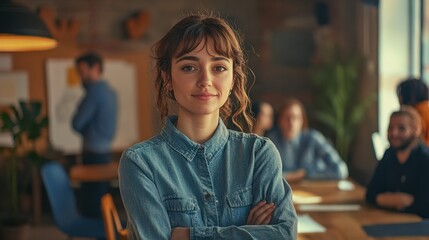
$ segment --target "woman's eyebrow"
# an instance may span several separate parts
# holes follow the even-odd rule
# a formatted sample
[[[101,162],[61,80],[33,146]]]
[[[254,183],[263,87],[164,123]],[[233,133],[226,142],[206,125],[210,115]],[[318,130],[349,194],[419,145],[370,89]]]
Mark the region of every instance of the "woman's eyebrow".
[[[185,56],[187,55],[183,56],[179,58],[175,61],[177,63],[181,61],[188,60],[194,61],[198,61],[199,59],[198,57],[192,56]],[[211,60],[214,61],[225,61],[230,62],[230,59],[227,58],[222,56],[218,56],[216,57],[212,57]]]
[[[224,60],[225,61],[230,62],[230,59],[222,56],[217,56],[219,57],[215,57],[211,58],[213,62],[214,61],[220,61]]]
[[[179,58],[175,61],[177,63],[181,61],[188,60],[194,61],[198,61],[198,58],[194,56],[185,56],[187,55],[183,56]]]

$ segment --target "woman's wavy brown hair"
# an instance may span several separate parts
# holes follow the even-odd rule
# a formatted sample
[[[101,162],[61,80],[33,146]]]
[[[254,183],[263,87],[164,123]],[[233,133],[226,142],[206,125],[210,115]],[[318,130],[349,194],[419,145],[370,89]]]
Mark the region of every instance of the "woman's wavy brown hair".
[[[220,109],[220,116],[225,123],[233,126],[227,126],[242,131],[249,132],[252,128],[252,118],[249,116],[248,111],[250,101],[246,92],[247,72],[247,66],[243,51],[241,47],[241,39],[226,21],[218,17],[203,15],[191,15],[183,19],[171,28],[169,32],[158,42],[153,47],[154,57],[156,61],[156,66],[157,70],[155,82],[155,86],[158,92],[157,101],[158,109],[163,120],[168,114],[168,106],[170,102],[175,100],[173,94],[169,91],[168,87],[171,82],[171,63],[173,58],[180,57],[194,50],[201,42],[206,43],[208,39],[213,40],[215,53],[228,58],[233,59],[233,87],[230,95],[227,101]],[[165,72],[165,79],[164,79],[161,72]]]

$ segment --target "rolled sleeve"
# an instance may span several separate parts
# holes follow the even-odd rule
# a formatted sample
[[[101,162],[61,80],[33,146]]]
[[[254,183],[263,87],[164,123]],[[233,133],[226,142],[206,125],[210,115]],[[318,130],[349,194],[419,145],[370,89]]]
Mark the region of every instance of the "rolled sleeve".
[[[168,215],[158,194],[157,188],[153,181],[153,178],[149,168],[141,157],[132,150],[128,150],[123,155],[120,162],[119,173],[119,182],[120,190],[128,218],[128,227],[130,239],[170,239],[171,235],[171,227],[169,221]]]

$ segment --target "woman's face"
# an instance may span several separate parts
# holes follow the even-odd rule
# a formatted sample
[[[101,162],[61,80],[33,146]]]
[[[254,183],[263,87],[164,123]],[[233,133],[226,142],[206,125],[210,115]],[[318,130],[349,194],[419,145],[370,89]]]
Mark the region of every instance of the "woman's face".
[[[171,68],[171,83],[169,87],[174,91],[174,96],[179,106],[179,115],[187,114],[191,116],[208,115],[214,114],[218,116],[219,110],[226,102],[233,85],[233,60],[218,54],[214,51],[213,42],[210,38],[206,42],[202,41],[194,50],[182,56],[177,57],[173,57]]]
[[[257,118],[257,124],[259,124],[263,130],[268,130],[272,128],[273,122],[273,109],[270,105],[266,103],[262,103],[261,106],[260,111]]]
[[[284,109],[279,118],[279,126],[281,129],[283,136],[284,137],[289,140],[294,138],[301,132],[303,125],[303,114],[301,109],[298,105],[294,104],[289,107]]]

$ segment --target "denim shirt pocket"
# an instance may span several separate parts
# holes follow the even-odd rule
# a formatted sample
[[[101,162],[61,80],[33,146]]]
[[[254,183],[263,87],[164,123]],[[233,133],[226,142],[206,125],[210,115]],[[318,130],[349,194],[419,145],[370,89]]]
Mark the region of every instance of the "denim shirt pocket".
[[[249,212],[253,201],[252,190],[252,186],[247,186],[249,187],[242,188],[227,195],[226,198],[229,208],[232,224],[240,226],[241,225],[245,225],[247,218]]]
[[[171,228],[178,227],[191,227],[196,225],[197,219],[197,214],[199,209],[196,198],[166,197],[163,201],[165,207],[168,214],[169,219]]]

